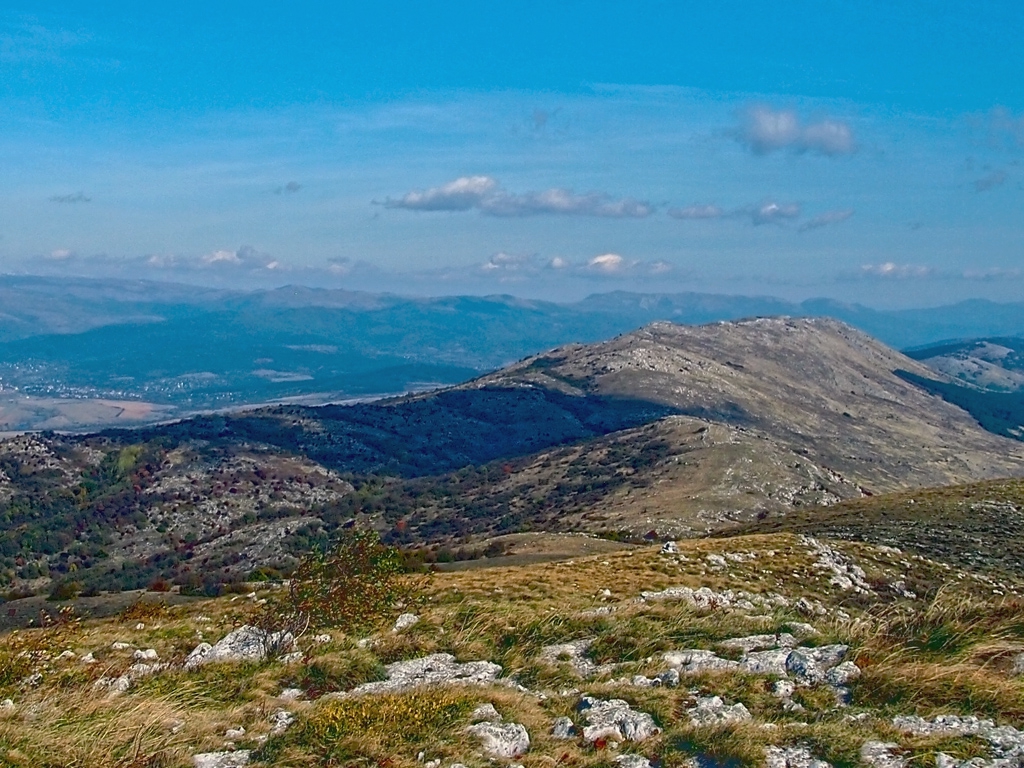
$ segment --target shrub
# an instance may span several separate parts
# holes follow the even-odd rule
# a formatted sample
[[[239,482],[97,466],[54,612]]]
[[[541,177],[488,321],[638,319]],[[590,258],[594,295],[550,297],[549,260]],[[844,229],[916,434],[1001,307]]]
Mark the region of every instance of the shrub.
[[[310,628],[339,628],[350,631],[380,624],[388,618],[396,605],[412,600],[406,582],[400,578],[405,568],[400,550],[383,544],[375,532],[353,529],[344,531],[334,548],[328,551],[315,550],[305,557],[292,575],[287,594],[282,598],[268,602],[257,620],[259,626],[269,632],[285,631],[297,637]]]
[[[47,598],[50,601],[62,601],[75,599],[81,593],[81,585],[75,581],[61,581],[54,584]]]

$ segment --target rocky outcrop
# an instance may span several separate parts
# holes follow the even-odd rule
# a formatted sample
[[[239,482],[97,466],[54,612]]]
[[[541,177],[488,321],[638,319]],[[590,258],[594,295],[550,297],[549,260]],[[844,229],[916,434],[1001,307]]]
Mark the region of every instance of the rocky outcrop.
[[[695,705],[686,710],[692,726],[721,725],[752,720],[751,712],[741,703],[727,705],[720,696],[710,696],[698,698]]]
[[[194,754],[193,759],[194,768],[242,768],[249,764],[251,755],[250,750],[239,750]]]
[[[486,721],[470,725],[465,731],[480,741],[485,754],[492,758],[502,758],[509,759],[518,757],[526,753],[530,747],[530,737],[524,725],[517,723],[499,723]]]
[[[382,693],[392,693],[420,687],[436,685],[485,685],[495,682],[502,671],[502,666],[485,660],[460,663],[451,654],[440,653],[411,660],[395,662],[386,666],[386,680],[365,683],[344,694],[328,694],[333,697]]]
[[[641,742],[661,731],[651,715],[632,709],[628,703],[619,699],[603,700],[584,695],[577,708],[584,723],[582,734],[584,741],[591,743],[601,740]]]
[[[290,650],[294,645],[294,637],[288,632],[270,632],[246,625],[232,631],[214,645],[202,642],[187,657],[183,667],[187,670],[192,670],[209,663],[232,662],[260,662],[276,650]]]

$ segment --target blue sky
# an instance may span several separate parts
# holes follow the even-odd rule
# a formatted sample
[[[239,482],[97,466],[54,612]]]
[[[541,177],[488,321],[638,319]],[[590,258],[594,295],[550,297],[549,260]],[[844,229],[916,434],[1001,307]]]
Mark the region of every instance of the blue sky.
[[[426,294],[467,292],[567,298],[613,289],[766,293],[795,298],[830,296],[882,306],[921,305],[976,296],[1013,301],[1024,293],[1024,9],[1019,3],[530,3],[260,4],[180,3],[165,12],[125,3],[24,3],[5,0],[0,18],[0,272],[130,277],[241,286],[294,283]]]

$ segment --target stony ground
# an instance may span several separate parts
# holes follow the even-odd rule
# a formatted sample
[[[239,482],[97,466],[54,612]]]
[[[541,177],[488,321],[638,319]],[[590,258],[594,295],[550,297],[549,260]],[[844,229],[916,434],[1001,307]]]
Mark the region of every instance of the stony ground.
[[[647,766],[945,766],[1021,765],[1024,756],[1024,606],[1021,582],[967,571],[888,547],[777,534],[688,542],[522,567],[413,577],[419,598],[375,633],[353,637],[336,630],[275,639],[280,654],[265,659],[265,638],[248,624],[266,591],[174,606],[137,604],[113,619],[62,623],[0,636],[0,766],[288,766],[349,765],[443,768],[501,765]]]

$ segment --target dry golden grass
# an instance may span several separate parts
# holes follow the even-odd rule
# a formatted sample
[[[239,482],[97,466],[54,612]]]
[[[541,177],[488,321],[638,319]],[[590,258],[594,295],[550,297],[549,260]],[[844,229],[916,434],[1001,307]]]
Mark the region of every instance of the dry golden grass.
[[[743,764],[758,764],[767,744],[807,744],[835,766],[855,765],[859,746],[868,738],[898,741],[907,754],[924,761],[938,749],[969,758],[980,750],[976,741],[911,738],[894,732],[886,719],[897,713],[969,712],[1024,726],[1024,680],[1008,675],[1009,660],[1024,647],[1024,615],[1015,599],[991,595],[989,583],[964,576],[955,589],[938,587],[951,573],[937,564],[860,544],[835,544],[863,566],[877,593],[855,596],[833,584],[815,566],[815,557],[796,536],[776,535],[680,543],[680,556],[663,556],[654,548],[602,554],[559,563],[408,577],[421,596],[419,623],[402,633],[378,632],[371,648],[336,630],[329,644],[302,643],[307,656],[301,664],[214,664],[189,673],[173,668],[142,679],[120,697],[93,690],[97,677],[122,675],[133,662],[131,649],[114,650],[114,640],[158,651],[161,661],[178,662],[202,639],[217,640],[257,610],[248,598],[223,598],[167,609],[135,609],[127,616],[0,635],[0,699],[13,698],[15,711],[0,715],[0,765],[90,768],[104,766],[189,767],[192,753],[225,749],[225,730],[244,725],[247,735],[236,743],[274,766],[357,765],[413,768],[419,756],[481,768],[488,763],[465,730],[472,707],[491,701],[507,720],[526,724],[534,745],[521,761],[527,768],[608,765],[615,752],[549,736],[553,717],[573,714],[580,687],[599,696],[624,698],[654,716],[664,733],[644,743],[621,748],[679,767],[697,750]],[[772,592],[819,601],[833,613],[810,619],[822,633],[813,642],[848,642],[865,675],[853,685],[853,711],[876,714],[864,722],[848,722],[829,689],[806,689],[795,694],[803,712],[784,712],[764,677],[724,673],[695,675],[677,689],[642,689],[623,684],[618,678],[661,672],[660,652],[682,647],[714,648],[724,638],[782,630],[788,622],[809,620],[790,607],[751,615],[729,610],[698,610],[682,602],[636,602],[639,592],[673,586]],[[445,651],[462,661],[490,659],[531,689],[549,691],[544,700],[506,687],[438,689],[331,702],[280,701],[282,688],[301,687],[310,699],[382,677],[385,663]],[[536,658],[544,645],[593,637],[592,659],[620,663],[615,671],[583,683],[566,664],[547,665]],[[691,728],[686,712],[695,699],[691,690],[745,704],[759,723],[726,727]],[[299,719],[286,734],[259,743],[270,731],[269,717],[279,708],[291,709]],[[898,580],[927,585],[928,599],[903,599],[886,585]],[[755,553],[724,568],[713,568],[707,554]],[[58,657],[64,651],[95,654],[96,665]],[[25,682],[37,670],[44,674],[37,686]],[[601,607],[615,609],[604,616],[591,613]]]

